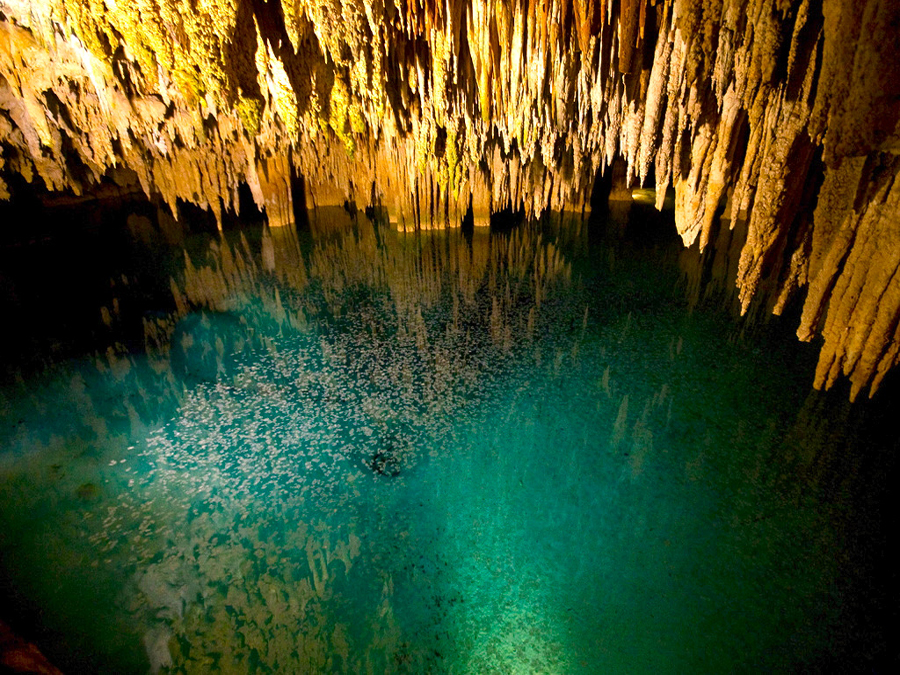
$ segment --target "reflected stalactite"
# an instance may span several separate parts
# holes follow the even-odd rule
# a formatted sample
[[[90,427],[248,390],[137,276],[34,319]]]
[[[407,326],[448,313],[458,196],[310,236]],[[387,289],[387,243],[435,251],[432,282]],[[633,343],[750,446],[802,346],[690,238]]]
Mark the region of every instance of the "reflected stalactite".
[[[302,327],[306,319],[324,312],[337,318],[348,309],[354,288],[367,294],[385,294],[384,300],[393,310],[399,335],[423,337],[424,315],[449,296],[454,306],[452,323],[441,331],[459,330],[460,311],[474,311],[485,288],[490,294],[489,322],[499,335],[509,333],[508,323],[514,320],[517,331],[529,320],[533,325],[544,299],[571,284],[571,265],[552,242],[546,240],[534,225],[513,230],[509,235],[490,235],[480,231],[469,240],[455,230],[407,234],[386,230],[376,233],[376,225],[361,213],[354,218],[354,227],[319,230],[318,242],[305,258],[302,254],[293,228],[280,228],[263,231],[260,256],[252,254],[244,237],[235,246],[223,240],[212,244],[202,265],[186,253],[183,276],[171,280],[177,320],[200,308],[224,313],[256,303],[277,322]],[[158,320],[147,323],[149,333],[159,333]],[[580,227],[568,238],[575,242],[584,235]],[[344,220],[343,209],[333,208],[337,220]],[[277,287],[267,288],[265,278],[276,280]],[[321,296],[321,307],[310,299],[313,295]],[[557,233],[568,228],[557,226]],[[305,293],[310,286],[314,294]]]
[[[703,302],[712,301],[719,305],[732,308],[737,316],[741,310],[737,288],[733,283],[747,235],[746,221],[733,223],[723,217],[718,225],[712,229],[708,246],[702,250],[696,245],[686,248],[680,253],[678,262],[685,279],[685,295],[690,306],[695,307]],[[751,319],[758,318],[761,302],[755,302],[748,310]]]

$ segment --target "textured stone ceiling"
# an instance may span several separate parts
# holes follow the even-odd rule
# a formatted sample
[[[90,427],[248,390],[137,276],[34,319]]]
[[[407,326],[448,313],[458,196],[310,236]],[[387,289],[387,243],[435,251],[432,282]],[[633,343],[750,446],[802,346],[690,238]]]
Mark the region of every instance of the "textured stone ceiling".
[[[736,281],[743,310],[762,286],[771,291],[776,314],[798,292],[805,296],[799,338],[825,336],[815,386],[830,386],[841,373],[850,377],[853,397],[866,387],[872,392],[900,357],[900,76],[900,7],[892,0],[717,1],[413,0],[0,0],[0,197],[8,198],[11,173],[81,195],[109,182],[139,187],[177,212],[177,198],[197,204],[221,217],[222,209],[237,209],[238,186],[246,182],[274,227],[293,220],[291,174],[303,176],[307,208],[341,203],[380,204],[403,229],[456,226],[471,205],[477,226],[500,208],[582,211],[597,173],[621,157],[631,184],[654,184],[661,204],[668,186],[676,190],[676,224],[685,244],[706,245],[717,218],[748,227]]]

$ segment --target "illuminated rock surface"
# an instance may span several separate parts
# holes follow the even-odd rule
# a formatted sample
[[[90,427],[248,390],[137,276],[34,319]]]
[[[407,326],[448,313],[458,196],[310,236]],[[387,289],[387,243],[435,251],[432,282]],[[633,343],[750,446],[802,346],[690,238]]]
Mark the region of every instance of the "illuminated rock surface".
[[[401,228],[456,227],[470,206],[477,226],[504,206],[539,214],[548,209],[582,211],[597,173],[620,157],[630,185],[655,185],[661,203],[668,186],[675,187],[676,225],[685,243],[705,246],[722,208],[729,222],[747,221],[748,234],[735,275],[743,310],[759,292],[776,313],[798,292],[807,293],[799,337],[825,337],[815,386],[828,386],[843,372],[852,382],[851,396],[876,385],[900,357],[900,258],[898,160],[900,9],[892,0],[716,1],[440,1],[175,0],[124,2],[93,0],[1,0],[0,34],[0,196],[6,196],[11,174],[42,180],[49,189],[88,193],[105,183],[140,189],[178,214],[178,199],[214,212],[237,208],[238,185],[246,183],[273,226],[292,221],[294,202],[311,208],[339,204],[380,205]]]

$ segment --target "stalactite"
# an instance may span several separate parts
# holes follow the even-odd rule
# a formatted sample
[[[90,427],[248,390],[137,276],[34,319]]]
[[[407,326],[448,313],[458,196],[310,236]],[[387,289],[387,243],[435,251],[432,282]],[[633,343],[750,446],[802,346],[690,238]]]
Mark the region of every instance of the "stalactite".
[[[896,194],[900,77],[899,7],[889,0],[803,0],[798,3],[725,0],[500,0],[370,3],[363,0],[226,0],[113,3],[96,0],[0,1],[0,198],[8,198],[11,174],[78,195],[122,173],[176,213],[178,199],[196,204],[216,215],[238,208],[238,185],[245,183],[273,226],[293,219],[292,178],[303,176],[307,208],[354,203],[381,207],[400,230],[456,227],[470,207],[477,227],[488,223],[491,213],[511,207],[534,217],[548,210],[584,210],[596,173],[624,158],[627,186],[655,182],[659,207],[669,186],[675,187],[675,224],[686,245],[706,246],[724,207],[726,223],[744,223],[748,233],[737,270],[738,296],[744,312],[761,292],[775,294],[771,306],[779,313],[796,293],[807,293],[800,338],[826,337],[816,385],[829,386],[841,371],[852,379],[854,396],[869,384],[871,392],[898,358],[896,339],[900,285],[890,252],[898,249]]]

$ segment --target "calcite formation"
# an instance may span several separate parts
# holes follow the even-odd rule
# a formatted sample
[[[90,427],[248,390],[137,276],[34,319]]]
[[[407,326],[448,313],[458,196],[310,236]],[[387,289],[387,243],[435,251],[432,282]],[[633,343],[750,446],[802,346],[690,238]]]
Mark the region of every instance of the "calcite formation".
[[[626,185],[655,185],[659,205],[674,186],[676,226],[686,245],[706,246],[720,218],[748,229],[735,278],[743,311],[761,290],[771,293],[776,314],[799,292],[805,296],[799,338],[824,337],[815,386],[828,387],[843,373],[852,381],[851,396],[875,388],[900,358],[900,128],[900,6],[892,0],[469,0],[0,0],[0,196],[7,198],[10,174],[41,179],[48,189],[87,193],[109,184],[137,187],[178,214],[178,199],[214,212],[238,209],[238,187],[246,183],[273,227],[292,222],[295,205],[312,209],[348,202],[379,207],[401,229],[456,227],[469,208],[477,226],[503,207],[538,215],[547,210],[583,210],[597,173],[623,161]]]

